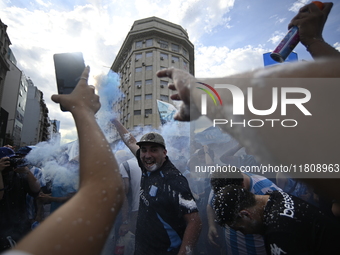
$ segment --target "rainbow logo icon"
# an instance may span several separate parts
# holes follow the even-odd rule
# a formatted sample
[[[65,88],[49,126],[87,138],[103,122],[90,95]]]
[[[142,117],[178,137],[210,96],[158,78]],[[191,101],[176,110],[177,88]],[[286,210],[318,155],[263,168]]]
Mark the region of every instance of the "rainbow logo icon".
[[[196,82],[207,87],[208,88],[214,93],[220,104],[221,106],[223,103],[220,96],[215,89],[211,86],[207,84],[200,82]],[[217,102],[213,94],[207,89],[199,87],[197,87],[197,88],[202,90],[208,94],[212,99],[215,105],[217,105]]]

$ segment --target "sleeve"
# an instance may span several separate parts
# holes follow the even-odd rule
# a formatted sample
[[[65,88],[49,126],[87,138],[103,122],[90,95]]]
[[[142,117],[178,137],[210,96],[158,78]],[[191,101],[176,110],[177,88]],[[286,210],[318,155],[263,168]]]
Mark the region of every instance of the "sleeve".
[[[171,185],[172,189],[178,196],[178,203],[180,212],[182,215],[189,214],[194,212],[198,212],[197,204],[196,203],[194,198],[192,194],[187,180],[184,176],[180,175],[175,178],[171,180],[169,184]]]
[[[120,175],[121,173],[122,178],[129,178],[128,174],[122,162],[119,167]]]

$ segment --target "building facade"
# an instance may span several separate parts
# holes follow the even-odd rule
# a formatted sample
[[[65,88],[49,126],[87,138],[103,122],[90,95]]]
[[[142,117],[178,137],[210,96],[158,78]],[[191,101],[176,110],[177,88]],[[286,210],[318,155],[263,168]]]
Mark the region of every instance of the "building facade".
[[[28,88],[27,94],[26,107],[24,119],[21,142],[22,146],[35,145],[40,142],[44,141],[48,141],[50,138],[50,126],[51,124],[48,115],[48,108],[47,108],[43,98],[43,94],[34,84],[30,78],[27,78]]]
[[[3,96],[4,81],[5,81],[6,74],[10,69],[9,63],[7,62],[8,56],[9,47],[11,44],[9,37],[7,33],[7,25],[5,25],[0,19],[0,105],[2,105],[1,100]]]
[[[9,65],[10,69],[7,73],[5,79],[3,91],[2,104],[1,103],[2,108],[8,112],[8,117],[7,122],[5,143],[10,144],[16,147],[20,147],[21,135],[25,110],[27,89],[27,84],[25,76],[21,70],[17,66],[17,62],[14,55],[10,49],[9,49],[7,61]]]
[[[124,94],[113,107],[114,111],[119,114],[120,121],[124,126],[130,130],[140,127],[149,127],[158,128],[161,124],[156,100],[160,100],[172,104],[170,97],[173,92],[167,88],[168,80],[164,78],[160,79],[156,77],[156,71],[169,67],[173,67],[185,70],[194,75],[194,46],[189,40],[187,32],[180,26],[156,17],[147,18],[135,21],[111,67],[112,70],[120,75],[120,89]]]

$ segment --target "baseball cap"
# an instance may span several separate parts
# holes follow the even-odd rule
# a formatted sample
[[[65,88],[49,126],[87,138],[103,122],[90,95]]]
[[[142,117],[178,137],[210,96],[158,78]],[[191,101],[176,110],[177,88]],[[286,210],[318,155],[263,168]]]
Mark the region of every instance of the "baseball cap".
[[[140,146],[145,143],[155,143],[160,145],[164,148],[166,148],[165,146],[165,142],[162,136],[159,134],[155,132],[151,132],[142,136],[139,142],[135,143]]]
[[[14,157],[16,156],[15,152],[11,149],[7,147],[0,147],[0,158],[7,157]]]
[[[23,146],[25,147],[21,147],[16,153],[17,154],[23,155],[27,155],[32,149],[32,148],[28,146]]]

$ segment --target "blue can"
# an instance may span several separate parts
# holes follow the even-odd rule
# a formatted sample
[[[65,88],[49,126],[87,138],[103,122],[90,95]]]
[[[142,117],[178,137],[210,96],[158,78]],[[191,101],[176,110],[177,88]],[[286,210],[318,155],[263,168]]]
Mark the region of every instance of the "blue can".
[[[300,41],[298,28],[297,26],[293,26],[288,32],[281,42],[280,43],[270,55],[272,59],[276,61],[281,63],[285,61],[285,60],[293,50]]]

